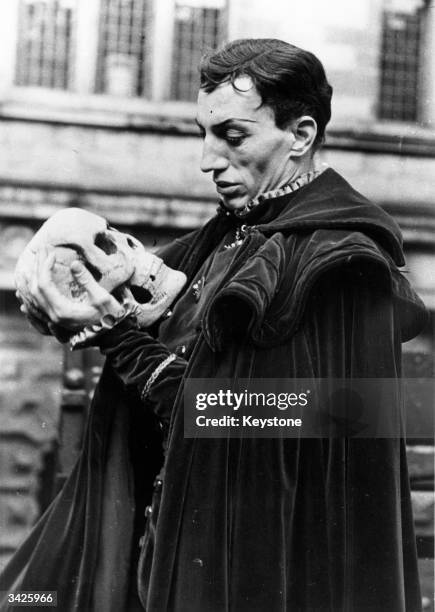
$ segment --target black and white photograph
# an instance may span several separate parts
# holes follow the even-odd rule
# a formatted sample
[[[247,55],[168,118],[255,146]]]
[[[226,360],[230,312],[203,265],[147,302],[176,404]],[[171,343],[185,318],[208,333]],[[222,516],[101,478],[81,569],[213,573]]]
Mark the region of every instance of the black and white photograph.
[[[38,0],[2,0],[0,8],[0,611],[41,608],[72,612],[434,612],[435,314],[435,0]]]

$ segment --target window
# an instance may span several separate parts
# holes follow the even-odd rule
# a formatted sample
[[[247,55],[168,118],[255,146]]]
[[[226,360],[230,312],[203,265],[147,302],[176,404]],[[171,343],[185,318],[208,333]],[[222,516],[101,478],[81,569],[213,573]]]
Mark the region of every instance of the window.
[[[417,121],[419,117],[419,100],[422,38],[425,14],[424,2],[414,0],[405,4],[401,1],[394,0],[389,2],[383,14],[379,104],[379,118],[383,119],[403,121]]]
[[[175,7],[174,40],[172,64],[172,85],[171,98],[179,100],[195,100],[199,84],[199,76],[197,68],[200,59],[204,51],[208,48],[215,48],[224,41],[224,2],[205,3],[191,2],[180,0]]]
[[[15,79],[16,85],[37,86],[58,89],[66,89],[70,86],[74,29],[75,0],[21,0],[19,7],[17,58]]]
[[[149,59],[146,55],[146,46],[151,20],[150,3],[146,0],[102,0],[100,12],[100,24],[97,68],[96,91],[123,96],[142,96],[146,89],[146,76],[149,71]]]
[[[120,108],[116,97],[127,100],[132,113],[141,108],[143,98],[152,102],[173,101],[193,101],[196,96],[199,77],[197,67],[203,51],[208,48],[217,48],[225,39],[227,13],[225,0],[9,0],[0,3],[0,22],[9,24],[11,35],[5,42],[0,63],[3,91],[11,86],[17,100],[44,100],[44,104],[84,107]],[[22,91],[24,87],[39,88],[47,91]],[[94,94],[106,94],[111,97],[101,97],[85,100]]]

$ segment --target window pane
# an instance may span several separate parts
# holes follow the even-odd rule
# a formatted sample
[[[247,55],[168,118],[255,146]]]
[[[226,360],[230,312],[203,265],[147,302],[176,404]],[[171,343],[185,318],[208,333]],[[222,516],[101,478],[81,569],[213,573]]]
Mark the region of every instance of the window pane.
[[[15,79],[16,85],[35,86],[62,89],[67,89],[70,83],[74,29],[75,22],[76,0],[21,0],[19,7],[19,25],[17,55],[17,62]]]
[[[179,100],[196,100],[199,83],[198,65],[202,55],[205,50],[218,47],[224,39],[224,10],[220,8],[211,8],[209,1],[206,6],[200,7],[187,2],[176,5],[174,32],[174,42],[172,68],[172,87],[171,98]]]
[[[150,58],[146,51],[151,20],[151,0],[102,0],[101,5],[96,91],[114,95],[131,96],[147,95],[149,84],[147,77]]]
[[[379,103],[379,118],[403,121],[418,121],[419,79],[421,52],[420,54],[424,14],[424,9],[416,8],[412,11],[404,11],[385,10],[383,16],[381,69],[381,77]]]

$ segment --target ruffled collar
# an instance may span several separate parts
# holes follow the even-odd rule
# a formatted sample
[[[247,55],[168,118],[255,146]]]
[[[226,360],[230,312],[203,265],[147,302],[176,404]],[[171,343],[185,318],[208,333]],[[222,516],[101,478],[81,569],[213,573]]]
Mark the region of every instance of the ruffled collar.
[[[243,209],[239,210],[231,211],[226,208],[222,200],[219,201],[218,212],[222,213],[229,217],[242,220],[246,219],[255,208],[260,204],[268,200],[277,198],[294,192],[310,183],[321,174],[328,166],[324,164],[320,167],[316,167],[312,170],[299,176],[294,180],[279,188],[262,193],[248,203]]]

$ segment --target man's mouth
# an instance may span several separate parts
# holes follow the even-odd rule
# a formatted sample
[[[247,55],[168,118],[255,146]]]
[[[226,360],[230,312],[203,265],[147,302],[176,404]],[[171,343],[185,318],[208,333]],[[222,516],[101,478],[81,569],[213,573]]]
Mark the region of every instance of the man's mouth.
[[[233,183],[225,181],[216,181],[216,188],[218,193],[222,195],[226,195],[227,196],[235,194],[239,189],[239,184],[237,183]]]

